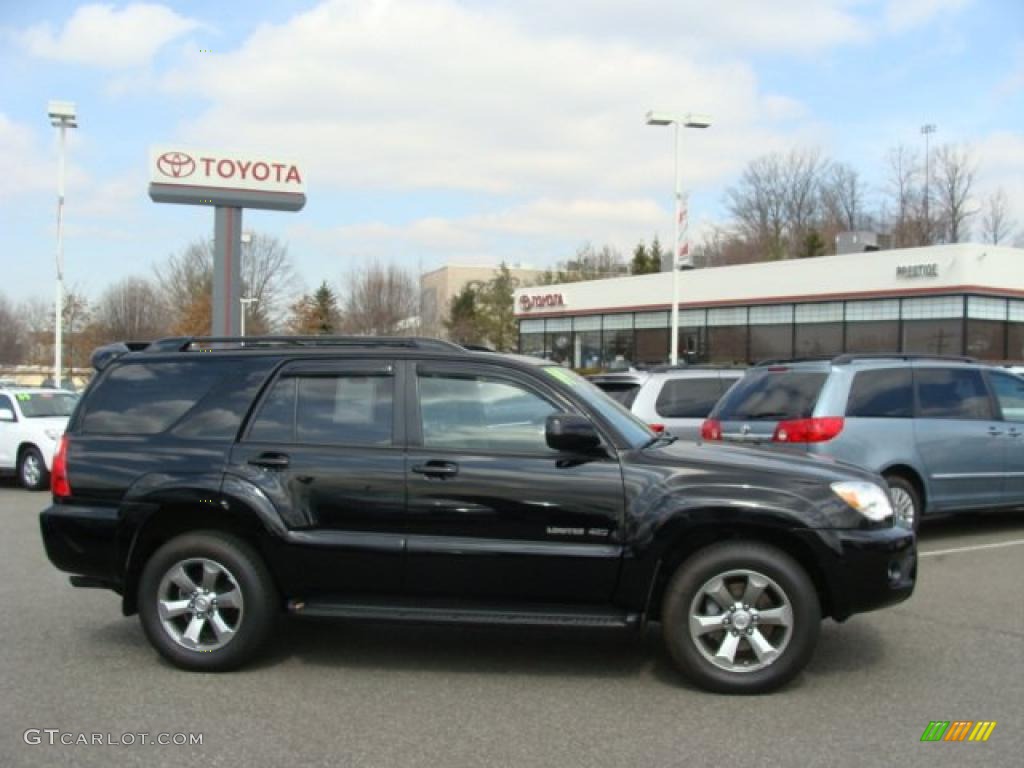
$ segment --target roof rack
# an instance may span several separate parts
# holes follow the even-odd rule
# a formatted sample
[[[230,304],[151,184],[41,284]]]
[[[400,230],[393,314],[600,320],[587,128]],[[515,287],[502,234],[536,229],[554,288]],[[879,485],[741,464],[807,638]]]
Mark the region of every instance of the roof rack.
[[[934,360],[950,362],[978,363],[977,359],[969,356],[917,354],[883,353],[847,353],[832,358],[833,364],[839,365],[846,364],[860,360],[882,360],[889,359],[909,361],[920,360]]]
[[[779,358],[759,360],[753,364],[753,367],[758,367],[796,363],[811,362],[836,361],[832,356],[807,356],[809,357],[787,358]]]
[[[309,335],[305,336],[244,336],[175,337],[156,340],[144,347],[147,352],[177,352],[263,349],[285,347],[308,347],[312,348],[335,347],[382,347],[424,349],[432,349],[445,351],[466,352],[464,348],[452,342],[439,339],[420,337],[344,336]]]

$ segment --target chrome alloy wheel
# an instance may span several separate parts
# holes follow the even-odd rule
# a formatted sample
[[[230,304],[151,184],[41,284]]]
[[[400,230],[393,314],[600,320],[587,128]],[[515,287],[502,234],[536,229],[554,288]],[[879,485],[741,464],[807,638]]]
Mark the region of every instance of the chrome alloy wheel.
[[[893,506],[894,515],[897,520],[902,520],[906,527],[910,528],[914,528],[915,522],[915,506],[913,497],[903,488],[896,486],[890,486],[889,491]]]
[[[30,488],[36,488],[41,480],[43,471],[39,457],[34,452],[30,451],[24,456],[22,463],[22,480],[24,485]]]
[[[691,639],[703,657],[719,668],[731,672],[754,672],[769,666],[784,652],[792,636],[794,618],[790,600],[778,583],[764,575],[751,570],[739,569],[722,573],[707,580],[697,592],[690,607],[689,630]]]
[[[236,579],[228,569],[216,561],[205,558],[194,558],[176,562],[161,579],[157,592],[158,612],[163,629],[176,643],[189,650],[207,652],[218,650],[228,644],[235,637],[243,618],[243,597]]]

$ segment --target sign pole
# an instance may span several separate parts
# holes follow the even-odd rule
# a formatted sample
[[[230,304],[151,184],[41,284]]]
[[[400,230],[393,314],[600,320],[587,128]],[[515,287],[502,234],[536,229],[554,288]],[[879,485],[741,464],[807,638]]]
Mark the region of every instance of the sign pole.
[[[212,309],[212,331],[214,336],[240,336],[241,257],[242,209],[237,207],[215,206],[214,266],[213,294]]]

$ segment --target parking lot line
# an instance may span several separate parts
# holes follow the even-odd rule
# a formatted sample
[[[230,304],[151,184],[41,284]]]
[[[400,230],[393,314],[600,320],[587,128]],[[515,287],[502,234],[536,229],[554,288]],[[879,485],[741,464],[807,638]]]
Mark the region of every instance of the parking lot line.
[[[970,546],[960,547],[941,550],[919,552],[919,557],[924,557],[951,554],[975,551],[1005,547],[1024,544],[1024,539],[1019,539],[1010,541]]]

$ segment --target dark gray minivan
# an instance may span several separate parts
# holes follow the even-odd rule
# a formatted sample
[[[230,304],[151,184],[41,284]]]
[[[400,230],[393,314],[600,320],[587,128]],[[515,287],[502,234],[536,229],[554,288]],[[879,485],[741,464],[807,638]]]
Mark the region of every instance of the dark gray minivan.
[[[844,355],[828,360],[768,363],[754,367],[721,399],[702,427],[702,438],[797,450],[834,457],[882,474],[889,483],[896,513],[916,528],[922,515],[991,508],[1024,506],[1024,379],[1002,368],[965,359],[867,355]]]

